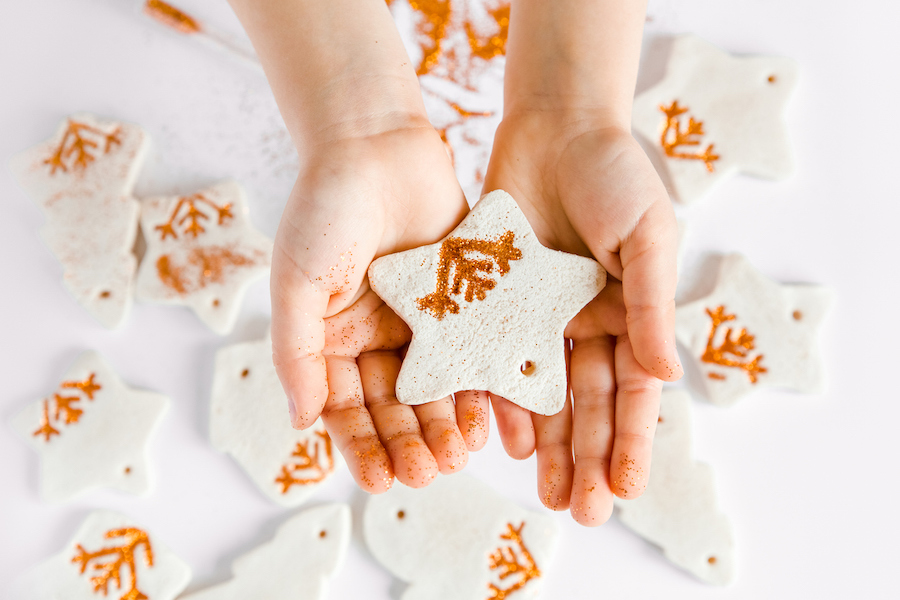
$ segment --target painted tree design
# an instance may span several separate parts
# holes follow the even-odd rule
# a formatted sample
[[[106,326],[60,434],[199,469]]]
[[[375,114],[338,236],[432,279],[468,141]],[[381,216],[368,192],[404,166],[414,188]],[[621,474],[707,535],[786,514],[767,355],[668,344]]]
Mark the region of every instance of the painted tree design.
[[[210,217],[201,207],[211,208],[217,217],[217,222],[220,226],[224,224],[226,219],[233,218],[232,203],[226,203],[219,205],[200,193],[188,196],[180,197],[167,223],[155,226],[155,230],[160,231],[160,239],[164,240],[170,236],[177,239],[178,235],[175,228],[182,228],[181,233],[185,235],[190,234],[194,239],[207,230],[203,226],[202,221],[208,221]]]
[[[688,152],[678,149],[683,146],[700,146],[700,138],[705,134],[702,121],[696,121],[690,115],[686,129],[682,131],[680,117],[690,109],[678,105],[678,101],[674,100],[670,106],[661,105],[659,108],[666,116],[665,126],[661,135],[660,142],[665,154],[670,157],[682,159],[703,161],[708,171],[713,173],[714,169],[713,163],[721,157],[713,152],[713,144],[709,144],[703,152]]]
[[[501,539],[512,541],[514,545],[501,546],[489,556],[490,562],[490,570],[497,571],[501,583],[512,576],[517,578],[509,587],[503,588],[493,583],[489,584],[490,595],[487,600],[503,600],[524,587],[530,581],[541,576],[541,572],[529,550],[525,545],[522,536],[522,531],[525,525],[524,520],[516,529],[511,523],[507,524],[508,531],[501,535]]]
[[[98,574],[90,579],[94,592],[107,596],[110,582],[114,582],[118,591],[123,589],[122,568],[128,571],[128,589],[118,600],[146,600],[147,596],[138,589],[138,578],[136,558],[136,552],[139,547],[144,547],[144,561],[147,567],[153,568],[153,553],[151,544],[147,533],[137,528],[121,528],[107,531],[104,535],[105,539],[125,538],[121,545],[104,548],[90,553],[80,544],[76,544],[76,553],[71,562],[79,565],[81,574],[84,574],[89,564],[93,561],[93,570]]]
[[[513,245],[515,234],[511,231],[507,231],[495,241],[450,237],[443,242],[439,251],[439,262],[437,272],[437,288],[435,292],[417,300],[418,309],[424,311],[430,310],[438,320],[442,320],[447,312],[458,314],[460,306],[451,296],[461,294],[465,284],[465,301],[484,300],[487,292],[496,286],[496,281],[490,278],[482,277],[481,273],[492,274],[495,262],[500,276],[507,274],[511,268],[509,262],[522,259],[522,251]],[[490,260],[471,258],[470,253],[477,253],[489,257]]]
[[[281,474],[274,481],[282,486],[281,494],[286,494],[295,485],[303,486],[317,483],[325,479],[334,470],[334,463],[331,439],[326,431],[322,430],[314,432],[316,437],[297,443],[288,463],[281,466]]]
[[[44,442],[49,442],[52,436],[62,433],[53,425],[70,425],[78,423],[85,410],[76,404],[82,400],[82,396],[78,395],[72,396],[64,395],[59,391],[54,393],[52,398],[54,409],[51,414],[49,398],[43,401],[41,421],[40,427],[32,433],[34,437],[44,436]],[[95,381],[96,373],[91,373],[87,378],[81,381],[65,381],[60,384],[60,390],[76,390],[92,401],[96,392],[103,387]]]
[[[746,328],[742,328],[735,339],[733,335],[733,328],[728,327],[721,345],[715,346],[715,340],[719,327],[724,323],[735,320],[736,314],[726,314],[724,306],[719,306],[714,310],[706,309],[706,313],[713,320],[705,351],[701,357],[702,362],[744,370],[752,383],[756,385],[759,374],[768,372],[766,368],[760,365],[763,355],[758,355],[751,360],[746,360],[750,352],[755,349],[755,336],[748,334]],[[721,375],[711,372],[708,376],[712,379],[725,379]]]
[[[83,171],[94,161],[98,155],[109,153],[112,147],[121,144],[120,127],[115,127],[112,131],[107,132],[87,124],[74,121],[70,119],[61,141],[51,156],[43,161],[45,165],[49,165],[51,176],[59,170],[67,173],[70,168],[74,171]],[[103,149],[99,149],[102,143]]]

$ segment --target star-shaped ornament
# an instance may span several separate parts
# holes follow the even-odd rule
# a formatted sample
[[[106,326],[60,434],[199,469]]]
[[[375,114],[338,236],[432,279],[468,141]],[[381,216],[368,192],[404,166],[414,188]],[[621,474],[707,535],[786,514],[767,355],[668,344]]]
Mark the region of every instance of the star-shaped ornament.
[[[559,537],[559,528],[555,519],[546,512],[528,511],[500,495],[486,484],[465,474],[441,475],[425,488],[413,489],[398,483],[387,492],[369,497],[363,513],[363,536],[372,556],[396,577],[409,584],[400,600],[456,600],[461,599],[496,600],[540,597],[540,591],[551,568]]]
[[[720,585],[729,584],[733,578],[735,565],[733,532],[730,521],[719,509],[712,469],[707,464],[696,462],[692,457],[690,397],[683,390],[667,389],[662,395],[652,454],[652,471],[645,493],[636,499],[615,499],[616,514],[625,525],[650,542],[661,548],[668,559],[705,582]]]
[[[225,182],[187,196],[149,198],[142,201],[141,227],[147,246],[138,274],[136,285],[137,298],[145,301],[189,306],[211,330],[223,335],[230,332],[236,320],[244,292],[251,283],[269,272],[273,242],[250,224],[244,192],[236,182]]]
[[[14,157],[10,165],[12,172],[26,192],[40,208],[47,220],[41,229],[41,237],[64,268],[63,283],[73,297],[106,327],[115,328],[123,322],[132,305],[134,277],[138,262],[133,253],[141,204],[131,195],[150,140],[141,128],[133,124],[100,120],[90,114],[75,114],[66,119],[52,138]]]
[[[304,431],[295,430],[290,424],[287,407],[287,399],[273,366],[271,339],[267,338],[261,341],[231,345],[219,350],[216,357],[210,414],[210,440],[217,450],[231,454],[266,496],[282,506],[294,507],[306,501],[343,463],[340,453],[334,448],[321,420]]]
[[[397,380],[396,392],[399,402],[413,406],[434,401],[463,389],[488,390],[540,415],[552,415],[563,409],[567,391],[564,327],[605,285],[606,271],[592,259],[548,249],[540,243],[512,196],[500,189],[483,197],[458,227],[438,243],[383,257],[373,262],[368,271],[371,288],[410,326],[413,336]]]
[[[682,35],[674,40],[664,80],[636,97],[633,107],[633,129],[648,141],[668,176],[674,197],[682,203],[689,204],[702,197],[720,181],[738,172],[770,179],[784,179],[793,172],[793,161],[785,117],[787,103],[797,83],[798,71],[795,61],[778,57],[734,57],[694,35]]]
[[[350,539],[351,519],[349,506],[342,504],[326,504],[309,509],[293,516],[278,528],[274,539],[239,557],[232,565],[233,578],[224,583],[184,596],[179,600],[245,600],[249,599],[282,600],[325,600],[327,580],[335,575],[343,562]]]
[[[48,501],[65,501],[85,491],[99,487],[109,487],[136,494],[146,493],[150,489],[147,443],[168,407],[169,399],[157,393],[134,390],[125,385],[97,352],[89,351],[81,354],[57,388],[49,395],[30,405],[13,418],[12,425],[27,442],[39,453],[41,461],[41,496]]]
[[[97,600],[101,598],[120,600],[173,600],[189,584],[191,572],[188,566],[144,527],[119,514],[108,511],[95,511],[90,514],[72,539],[61,552],[21,576],[13,585],[15,598],[23,600],[42,600],[61,598],[68,600]]]
[[[676,337],[687,349],[703,376],[707,398],[717,405],[731,405],[743,396],[762,387],[781,387],[809,393],[820,392],[823,386],[824,369],[818,349],[818,331],[832,299],[832,290],[821,286],[805,285],[782,285],[764,276],[741,255],[733,254],[722,258],[715,287],[708,296],[678,307],[676,313]]]

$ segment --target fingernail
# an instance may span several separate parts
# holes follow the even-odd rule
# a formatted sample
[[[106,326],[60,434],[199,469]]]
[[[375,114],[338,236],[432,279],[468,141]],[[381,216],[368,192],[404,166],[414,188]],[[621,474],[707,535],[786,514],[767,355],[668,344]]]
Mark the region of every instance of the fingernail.
[[[289,396],[287,399],[290,418],[291,424],[292,426],[296,427],[297,414],[295,405],[292,399]]]

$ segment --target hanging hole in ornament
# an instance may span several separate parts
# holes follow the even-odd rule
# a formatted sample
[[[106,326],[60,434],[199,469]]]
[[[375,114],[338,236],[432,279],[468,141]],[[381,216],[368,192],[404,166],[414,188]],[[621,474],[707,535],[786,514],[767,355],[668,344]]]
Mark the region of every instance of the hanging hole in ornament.
[[[131,472],[131,468],[130,466],[126,466],[124,469],[124,473],[125,475],[129,475]]]
[[[220,300],[218,299],[214,299],[212,302],[212,306],[217,308],[220,304]]]
[[[802,312],[798,310],[795,310],[792,314],[793,319],[798,321],[802,320],[803,316]]]
[[[710,556],[707,560],[707,562],[711,565],[712,565],[716,564],[717,560],[715,556]]]
[[[399,510],[397,513],[397,518],[401,520],[405,518],[405,511],[403,510]]]
[[[100,291],[99,297],[102,299],[106,299],[110,298],[112,294],[109,290],[105,290],[101,292]]]
[[[769,75],[767,79],[768,83],[772,84],[776,82],[777,80],[776,76],[774,75]]]
[[[326,538],[327,536],[327,531],[325,530],[321,530],[319,533],[319,538]]]
[[[527,360],[520,365],[520,370],[522,374],[526,376],[530,376],[534,374],[536,370],[536,366],[531,360]]]
[[[245,368],[241,373],[241,377],[243,378],[247,378],[248,377],[250,372],[249,369]]]

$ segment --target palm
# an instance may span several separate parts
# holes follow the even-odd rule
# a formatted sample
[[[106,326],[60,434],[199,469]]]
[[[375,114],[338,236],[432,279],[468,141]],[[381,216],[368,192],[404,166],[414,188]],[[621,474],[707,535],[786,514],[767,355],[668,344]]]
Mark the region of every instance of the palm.
[[[394,385],[401,361],[401,351],[411,335],[403,322],[367,287],[366,270],[375,257],[436,241],[447,234],[462,218],[468,209],[439,136],[430,127],[424,126],[328,144],[327,148],[314,149],[289,201],[278,232],[273,263],[273,349],[276,368],[296,411],[292,418],[295,426],[308,427],[320,413],[361,487],[375,493],[389,488],[395,475],[410,486],[426,485],[436,474],[461,468],[467,460],[466,444],[457,428],[454,403],[449,398],[420,408],[400,405],[394,395]]]
[[[505,121],[498,131],[484,190],[503,188],[516,198],[543,243],[557,249],[595,257],[611,273],[608,285],[568,326],[565,334],[571,341],[569,372],[573,404],[552,417],[533,416],[500,398],[493,399],[499,428],[511,456],[524,458],[537,448],[540,496],[546,505],[556,509],[571,507],[573,518],[584,524],[601,524],[611,513],[613,493],[627,498],[640,495],[646,485],[661,381],[679,376],[671,333],[675,271],[674,256],[675,234],[674,220],[667,196],[645,155],[629,134],[615,131],[586,131],[566,137],[556,123],[548,126],[541,117]],[[536,145],[532,139],[556,139],[555,143]]]

